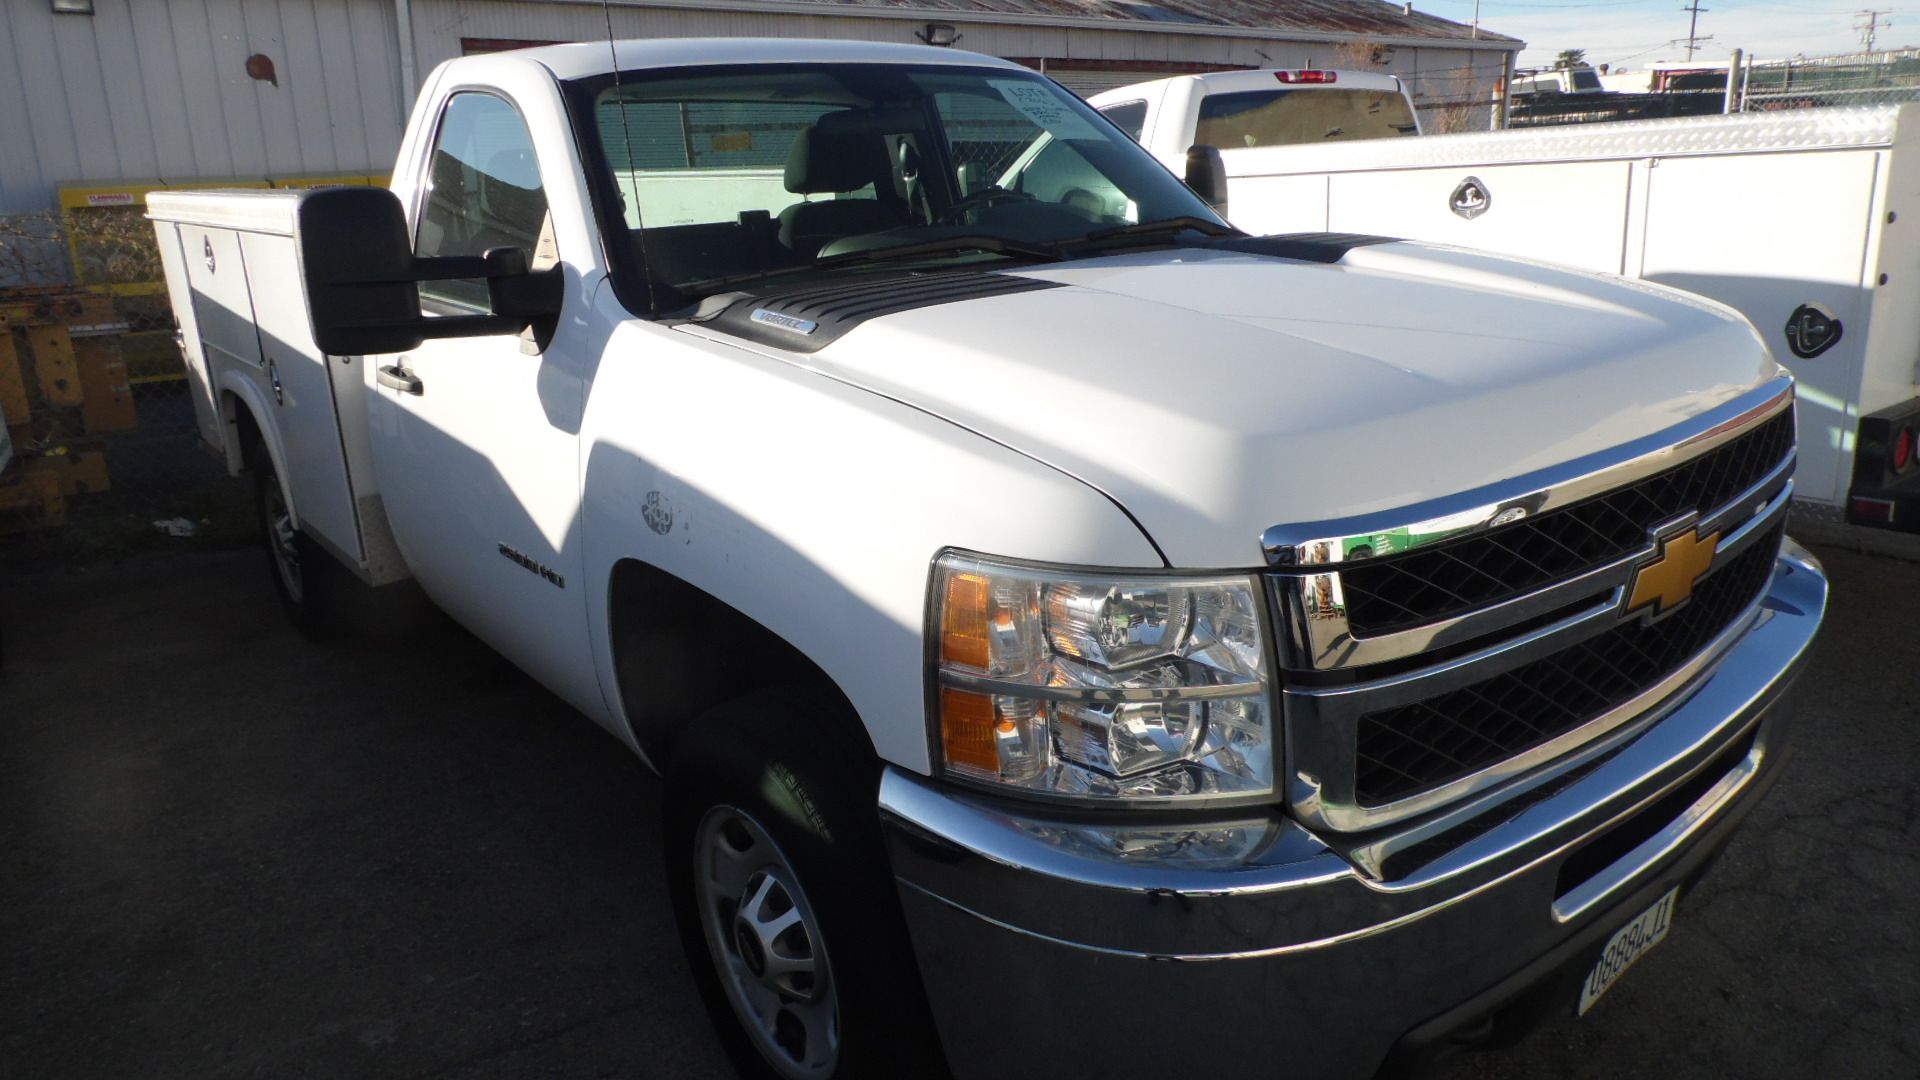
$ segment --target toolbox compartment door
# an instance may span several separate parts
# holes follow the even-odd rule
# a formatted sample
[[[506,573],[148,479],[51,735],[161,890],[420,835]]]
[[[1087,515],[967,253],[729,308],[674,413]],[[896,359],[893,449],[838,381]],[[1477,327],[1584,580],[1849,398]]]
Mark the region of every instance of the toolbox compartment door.
[[[274,417],[264,419],[278,428],[283,452],[286,484],[303,530],[356,569],[365,562],[360,536],[332,365],[353,366],[354,359],[323,356],[312,341],[298,259],[291,236],[251,232],[230,234],[238,243],[253,303],[258,372]]]
[[[1852,440],[1861,410],[1859,398],[1869,327],[1868,239],[1874,230],[1876,174],[1882,151],[1860,150],[1673,158],[1651,171],[1643,265],[1633,268],[1647,280],[1702,294],[1734,307],[1757,327],[1775,357],[1796,375],[1799,442],[1795,497],[1833,505],[1841,504],[1851,476]],[[1785,334],[1794,314],[1802,305],[1820,307],[1844,329],[1832,347],[1806,359],[1796,354]],[[1765,208],[1790,202],[1791,216],[1765,213]]]
[[[218,372],[236,363],[251,369],[259,367],[258,339],[254,329],[251,297],[242,268],[237,233],[188,223],[159,222],[157,226],[173,230],[172,244],[162,243],[163,264],[168,275],[172,305],[181,328],[185,359],[201,436],[212,447],[224,446],[222,419],[217,403]],[[187,287],[183,304],[181,285]]]
[[[1586,270],[1618,274],[1624,270],[1631,164],[1625,161],[1580,161],[1538,164],[1493,164],[1335,173],[1329,177],[1327,229],[1444,243],[1554,262]],[[1470,187],[1483,193],[1472,200],[1466,196]]]

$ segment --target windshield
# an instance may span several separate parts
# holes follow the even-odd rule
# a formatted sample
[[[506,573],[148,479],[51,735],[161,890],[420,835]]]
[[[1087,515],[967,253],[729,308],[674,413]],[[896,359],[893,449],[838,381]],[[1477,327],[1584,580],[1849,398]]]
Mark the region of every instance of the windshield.
[[[1405,96],[1391,91],[1316,87],[1210,94],[1202,100],[1195,142],[1224,150],[1334,141],[1418,135],[1418,128]]]
[[[573,88],[587,169],[608,197],[604,215],[616,265],[641,270],[670,307],[754,278],[825,273],[911,256],[917,264],[1063,256],[1074,244],[1112,242],[1100,233],[1180,218],[1218,227],[1220,219],[1175,177],[1081,101],[1040,76],[999,68],[865,64],[764,66],[629,74],[586,81]]]

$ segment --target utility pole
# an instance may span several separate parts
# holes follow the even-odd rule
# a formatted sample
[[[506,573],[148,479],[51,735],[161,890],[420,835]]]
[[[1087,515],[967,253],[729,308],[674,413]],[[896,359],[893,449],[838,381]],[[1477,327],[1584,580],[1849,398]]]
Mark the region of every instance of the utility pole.
[[[1691,61],[1697,48],[1698,37],[1697,28],[1699,14],[1711,10],[1700,7],[1700,0],[1692,0],[1691,5],[1681,9],[1691,12],[1690,25],[1686,48],[1686,60]]]
[[[1878,29],[1892,25],[1890,20],[1882,22],[1881,17],[1892,14],[1891,10],[1863,10],[1857,13],[1855,28],[1860,32],[1865,54],[1870,58],[1873,53]]]

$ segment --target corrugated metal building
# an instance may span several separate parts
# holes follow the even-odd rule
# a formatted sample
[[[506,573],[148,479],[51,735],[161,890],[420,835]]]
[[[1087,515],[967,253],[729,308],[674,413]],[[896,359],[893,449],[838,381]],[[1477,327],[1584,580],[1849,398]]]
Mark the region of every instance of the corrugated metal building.
[[[1492,88],[1522,42],[1378,0],[612,0],[610,5],[572,0],[0,0],[0,284],[32,271],[34,238],[47,230],[16,216],[50,214],[61,186],[135,180],[169,183],[383,173],[392,163],[414,88],[434,64],[461,54],[538,42],[601,39],[609,17],[618,36],[779,36],[905,41],[951,38],[958,47],[1022,60],[1083,93],[1167,74],[1246,67],[1313,66],[1371,67],[1406,78],[1431,129],[1485,128]],[[92,7],[92,14],[55,13],[62,6]]]

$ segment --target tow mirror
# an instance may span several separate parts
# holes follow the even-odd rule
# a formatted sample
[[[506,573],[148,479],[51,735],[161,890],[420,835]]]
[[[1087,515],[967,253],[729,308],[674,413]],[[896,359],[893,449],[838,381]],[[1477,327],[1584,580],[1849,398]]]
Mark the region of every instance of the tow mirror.
[[[1222,154],[1216,146],[1196,144],[1187,151],[1184,181],[1186,185],[1223,216],[1227,214],[1228,196],[1227,176]]]
[[[321,352],[331,355],[389,354],[415,348],[428,339],[517,333],[559,314],[563,295],[559,267],[532,273],[525,250],[515,247],[493,248],[481,256],[421,258],[414,255],[399,197],[382,188],[345,187],[311,191],[302,196],[296,211],[296,246],[303,277],[313,337]],[[426,318],[420,311],[418,282],[478,278],[488,283],[489,314]]]

